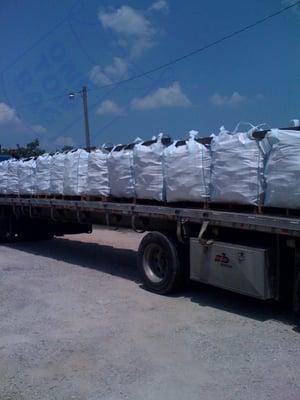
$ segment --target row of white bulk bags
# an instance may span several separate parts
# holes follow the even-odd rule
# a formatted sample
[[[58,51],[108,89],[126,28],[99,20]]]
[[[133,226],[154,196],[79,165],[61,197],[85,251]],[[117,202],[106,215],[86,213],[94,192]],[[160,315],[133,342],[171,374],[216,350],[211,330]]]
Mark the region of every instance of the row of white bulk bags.
[[[57,153],[53,155],[51,164],[50,179],[50,194],[62,194],[72,196],[77,196],[86,194],[91,195],[95,195],[108,196],[110,192],[108,178],[107,155],[104,151],[98,149],[88,152],[83,149],[79,149],[65,153]]]
[[[26,160],[19,160],[18,167],[19,189],[19,194],[23,195],[24,194],[28,195],[33,194],[35,194],[35,190],[36,182],[35,178],[36,160],[33,158]]]
[[[82,195],[86,193],[87,189],[88,163],[89,153],[83,149],[79,149],[66,153],[64,163],[64,173],[63,190],[63,194],[71,196],[74,195]]]
[[[137,144],[143,142],[138,136],[134,141],[134,142],[128,145],[120,145],[114,146],[108,155],[107,161],[108,165],[110,192],[112,196],[122,198],[135,198],[135,181],[133,159],[133,154],[134,148]]]
[[[6,194],[7,192],[8,173],[8,160],[6,160],[1,162],[0,163],[0,194]]]
[[[135,181],[134,177],[133,156],[133,149],[135,145],[134,143],[128,146],[122,145],[115,146],[109,154],[107,158],[108,169],[110,190],[111,195],[115,197],[124,198],[135,198]]]
[[[227,131],[222,127],[219,135],[214,137],[211,146],[212,161],[211,176],[211,201],[218,203],[231,203],[249,205],[256,205],[261,204],[264,192],[264,164],[266,155],[260,142],[254,139],[252,135],[254,128],[247,132],[239,132],[237,128],[233,133]]]
[[[271,146],[271,150],[268,157],[265,170],[266,190],[265,205],[272,207],[279,207],[295,209],[300,209],[300,132],[295,130],[288,130],[272,129],[267,137]]]
[[[136,197],[139,199],[145,199],[161,201],[165,200],[165,188],[163,170],[163,153],[167,145],[171,144],[171,139],[160,133],[157,138],[153,138],[151,141],[139,143],[134,146],[133,159],[135,182],[135,187]]]
[[[107,155],[100,150],[96,150],[89,153],[82,149],[74,151],[67,153],[57,153],[52,156],[48,154],[41,155],[36,159],[22,160],[8,160],[0,163],[0,194],[33,194],[78,195],[87,194],[109,196],[109,188],[107,164]]]
[[[109,196],[110,192],[108,173],[107,157],[107,153],[101,149],[97,149],[90,152],[88,156],[87,186],[86,192],[88,195],[101,196]]]
[[[7,188],[6,193],[9,194],[18,195],[19,193],[19,161],[14,159],[8,161],[8,173]]]
[[[198,131],[190,131],[188,140],[176,141],[169,146],[164,151],[164,173],[166,189],[166,198],[167,202],[191,201],[194,202],[205,202],[209,200],[210,180],[211,156],[209,147],[196,140]]]
[[[47,153],[40,156],[38,156],[36,160],[35,179],[36,184],[35,185],[36,194],[49,194],[50,192],[50,186],[51,170],[52,158],[53,158],[49,153],[48,155]]]
[[[61,195],[63,194],[64,184],[64,177],[65,161],[66,153],[60,153],[58,152],[53,155],[51,159],[50,170],[50,194],[57,195]]]

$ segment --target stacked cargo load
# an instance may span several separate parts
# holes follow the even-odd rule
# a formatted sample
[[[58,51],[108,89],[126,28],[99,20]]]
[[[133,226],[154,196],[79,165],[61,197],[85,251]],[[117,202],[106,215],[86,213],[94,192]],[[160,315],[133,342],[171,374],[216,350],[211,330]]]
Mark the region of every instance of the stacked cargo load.
[[[239,123],[233,134],[222,127],[218,136],[213,137],[211,148],[212,152],[211,191],[211,201],[217,203],[228,203],[246,205],[261,205],[263,200],[264,190],[264,166],[266,155],[265,149],[260,140],[254,138],[252,133],[257,130],[253,125],[250,131],[244,132],[239,131]]]
[[[141,199],[163,201],[165,200],[165,189],[163,169],[163,154],[166,147],[172,143],[171,138],[164,136],[161,132],[156,139],[155,137],[150,141],[139,143],[134,147],[133,155],[133,159],[135,182],[135,186],[136,198]]]
[[[51,159],[50,172],[50,194],[55,195],[63,195],[64,175],[64,169],[65,163],[66,153],[62,153],[58,152],[53,155]]]
[[[298,128],[272,129],[262,130],[258,127],[252,127],[247,131],[239,129],[240,123],[232,133],[222,127],[218,136],[200,138],[197,131],[190,131],[188,139],[173,141],[161,133],[148,142],[137,139],[133,144],[104,147],[88,151],[81,149],[51,155],[47,153],[35,158],[17,160],[11,159],[0,162],[0,195],[35,195],[96,196],[107,197],[111,195],[115,198],[149,200],[173,202],[222,203],[300,209],[300,134]]]
[[[64,169],[63,192],[64,195],[73,196],[77,196],[81,195],[86,194],[87,190],[88,163],[89,153],[83,149],[77,149],[66,153],[64,163]]]
[[[22,195],[28,195],[35,194],[36,186],[36,160],[33,158],[29,158],[31,159],[19,160],[18,165],[19,187],[19,194]]]
[[[294,130],[272,129],[268,135],[269,142],[271,146],[271,150],[268,157],[265,170],[266,186],[266,192],[265,205],[271,207],[281,207],[295,209],[300,209],[300,131]]]
[[[211,157],[209,143],[205,144],[204,141],[197,137],[198,131],[189,131],[189,140],[183,140],[175,141],[164,150],[164,164],[163,168],[165,180],[166,192],[166,198],[167,202],[178,202],[182,201],[201,202],[206,202],[209,200],[210,183]]]
[[[8,174],[7,185],[7,189],[6,193],[12,195],[18,195],[19,193],[19,162],[18,160],[12,159],[13,160],[8,160]]]
[[[52,157],[50,154],[46,153],[36,158],[36,167],[35,178],[36,182],[35,186],[36,190],[36,194],[40,195],[41,194],[50,194],[51,190],[50,186],[51,180],[51,171]]]
[[[128,199],[136,197],[135,186],[135,182],[133,162],[133,150],[136,144],[140,143],[141,139],[137,138],[132,144],[126,145],[118,145],[114,147],[108,156],[108,163],[109,181],[111,193],[112,197],[126,198]]]
[[[110,192],[109,182],[108,177],[107,152],[101,149],[96,149],[89,152],[88,158],[87,181],[87,189],[86,191],[88,195],[97,196],[109,196]]]
[[[9,175],[8,170],[9,161],[7,160],[0,162],[0,195],[1,193],[3,195],[7,193],[7,189],[8,179]]]

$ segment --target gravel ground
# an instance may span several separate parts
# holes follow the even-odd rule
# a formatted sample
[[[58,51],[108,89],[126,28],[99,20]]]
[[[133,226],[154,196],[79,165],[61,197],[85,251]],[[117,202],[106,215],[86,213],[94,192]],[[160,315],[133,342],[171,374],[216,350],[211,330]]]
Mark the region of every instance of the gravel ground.
[[[73,399],[86,400],[139,399],[256,400],[300,400],[300,329],[293,317],[284,310],[217,289],[194,284],[177,296],[165,297],[149,293],[140,286],[136,269],[136,250],[141,236],[133,233],[97,230],[91,235],[71,236],[47,242],[0,245],[0,399],[52,400]]]

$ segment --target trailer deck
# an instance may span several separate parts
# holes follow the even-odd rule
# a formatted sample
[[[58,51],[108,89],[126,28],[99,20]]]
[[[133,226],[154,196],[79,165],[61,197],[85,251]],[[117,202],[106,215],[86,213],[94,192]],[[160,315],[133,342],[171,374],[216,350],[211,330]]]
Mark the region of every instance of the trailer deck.
[[[0,205],[5,206],[11,206],[15,214],[25,213],[32,217],[42,217],[42,212],[49,212],[50,217],[55,220],[59,217],[63,217],[65,211],[70,211],[75,212],[79,223],[90,213],[93,215],[105,216],[106,225],[113,225],[113,217],[131,217],[133,225],[135,220],[141,218],[167,220],[182,224],[187,223],[193,223],[200,224],[206,222],[213,226],[238,229],[283,235],[288,236],[300,237],[300,217],[295,216],[259,214],[246,212],[224,211],[202,208],[173,207],[162,205],[156,205],[123,203],[107,201],[86,201],[82,200],[78,201],[68,200],[12,197],[0,198]]]

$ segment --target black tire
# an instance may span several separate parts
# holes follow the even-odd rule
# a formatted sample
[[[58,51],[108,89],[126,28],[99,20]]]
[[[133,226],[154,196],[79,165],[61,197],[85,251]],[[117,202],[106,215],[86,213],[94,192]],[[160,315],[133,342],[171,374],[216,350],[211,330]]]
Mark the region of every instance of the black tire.
[[[173,292],[181,286],[185,281],[186,272],[185,263],[181,262],[179,247],[174,239],[159,232],[150,232],[141,241],[138,251],[138,267],[141,277],[143,283],[148,290],[160,294],[166,294]]]

